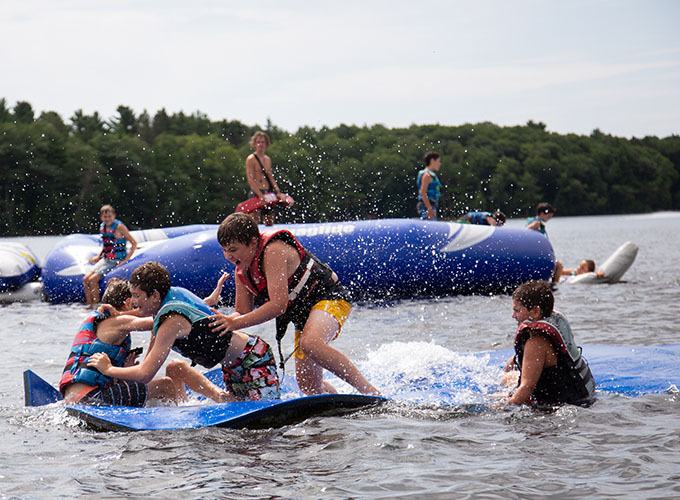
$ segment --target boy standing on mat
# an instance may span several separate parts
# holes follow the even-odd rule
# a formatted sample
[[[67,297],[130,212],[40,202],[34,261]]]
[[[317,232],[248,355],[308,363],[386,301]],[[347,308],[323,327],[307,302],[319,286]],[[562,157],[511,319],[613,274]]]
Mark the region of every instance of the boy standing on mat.
[[[148,262],[135,269],[129,281],[133,302],[139,310],[140,315],[153,316],[152,335],[148,352],[141,364],[127,367],[112,366],[108,356],[102,353],[93,355],[87,365],[97,368],[104,375],[124,380],[145,383],[150,382],[166,360],[171,349],[207,368],[221,364],[226,389],[229,394],[223,401],[234,401],[275,399],[280,397],[279,381],[274,357],[268,344],[258,337],[235,331],[220,336],[211,331],[210,318],[212,311],[206,302],[184,288],[171,286],[170,274],[166,268],[157,262]]]
[[[84,289],[87,305],[93,308],[100,302],[100,290],[99,285],[103,276],[116,267],[122,264],[131,258],[137,246],[137,242],[123,223],[116,218],[115,211],[111,205],[103,205],[100,210],[100,217],[101,221],[100,230],[102,241],[102,249],[98,255],[89,259],[89,263],[96,263],[93,269],[83,277]],[[132,244],[129,253],[126,246],[127,240]]]
[[[150,330],[153,319],[138,317],[132,309],[130,288],[127,281],[113,277],[108,283],[102,301],[123,314],[111,316],[105,313],[93,312],[82,323],[75,338],[59,384],[60,391],[68,404],[86,404],[143,407],[148,398],[169,399],[176,402],[187,400],[185,384],[194,390],[218,402],[226,397],[226,392],[218,388],[185,362],[178,360],[171,361],[166,368],[166,376],[153,379],[147,384],[114,379],[97,371],[88,365],[89,358],[98,353],[105,353],[116,366],[130,366],[135,364],[138,353],[130,349],[131,342],[130,331]]]
[[[264,153],[270,142],[268,135],[262,131],[258,131],[251,137],[250,144],[255,151],[247,157],[245,164],[248,183],[251,189],[251,196],[256,196],[264,203],[266,193],[274,192],[280,200],[283,196],[278,187],[272,173],[272,165],[271,158]],[[262,214],[265,226],[272,226],[274,222],[274,207],[263,207],[263,208],[250,214],[258,225]]]
[[[323,263],[302,247],[293,234],[286,230],[269,231],[261,233],[252,218],[242,213],[236,213],[227,217],[220,225],[217,236],[225,257],[235,265],[235,312],[228,316],[217,313],[212,317],[214,330],[228,336],[234,330],[260,324],[275,318],[279,350],[281,354],[280,341],[291,321],[296,327],[295,347],[294,351],[297,382],[302,392],[308,395],[336,392],[335,388],[323,379],[323,369],[329,370],[364,394],[380,395],[379,391],[366,379],[346,356],[328,345],[338,335],[351,310],[347,291],[338,281],[338,277],[329,266]]]

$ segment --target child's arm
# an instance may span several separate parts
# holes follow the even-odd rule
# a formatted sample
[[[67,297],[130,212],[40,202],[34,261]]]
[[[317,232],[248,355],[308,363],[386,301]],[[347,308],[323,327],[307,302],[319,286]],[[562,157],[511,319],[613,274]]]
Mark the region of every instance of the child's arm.
[[[223,272],[219,279],[215,288],[211,294],[203,300],[210,306],[215,307],[219,303],[224,283],[230,275],[229,273]]]
[[[298,254],[296,250],[282,242],[275,241],[266,247],[263,266],[267,282],[267,288],[270,300],[256,309],[252,310],[252,294],[236,279],[236,312],[228,317],[218,313],[210,318],[214,320],[212,324],[214,332],[224,332],[238,330],[266,322],[281,315],[286,311],[288,304],[288,268],[289,260]],[[248,299],[251,303],[248,309]]]
[[[539,379],[546,361],[546,354],[552,347],[548,339],[542,335],[536,335],[530,337],[525,344],[522,365],[520,385],[510,398],[507,404],[522,404],[527,402],[531,396],[536,385]]]
[[[119,230],[123,237],[131,243],[131,247],[125,258],[123,260],[119,265],[121,265],[129,260],[132,256],[137,247],[137,243],[135,239],[131,234],[127,227],[122,223],[117,227],[117,231]]]
[[[168,317],[161,325],[154,340],[150,345],[149,350],[141,364],[129,367],[116,367],[112,365],[108,356],[103,353],[97,353],[91,356],[88,362],[88,366],[97,368],[102,374],[119,379],[144,383],[149,383],[154,377],[167,358],[172,347],[178,335],[188,334],[192,326],[187,319],[179,315],[175,314]]]

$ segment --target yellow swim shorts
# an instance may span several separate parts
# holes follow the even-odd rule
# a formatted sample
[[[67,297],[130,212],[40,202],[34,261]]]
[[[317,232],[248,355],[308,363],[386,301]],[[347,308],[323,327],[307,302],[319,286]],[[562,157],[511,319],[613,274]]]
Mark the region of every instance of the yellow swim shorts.
[[[312,310],[321,310],[326,312],[332,316],[338,321],[339,325],[338,331],[331,341],[337,338],[344,324],[350,315],[352,307],[350,303],[343,299],[338,299],[336,300],[321,300],[312,307]],[[300,343],[302,332],[296,329],[295,334],[294,356],[299,359],[303,360],[307,357],[302,351],[300,347]]]

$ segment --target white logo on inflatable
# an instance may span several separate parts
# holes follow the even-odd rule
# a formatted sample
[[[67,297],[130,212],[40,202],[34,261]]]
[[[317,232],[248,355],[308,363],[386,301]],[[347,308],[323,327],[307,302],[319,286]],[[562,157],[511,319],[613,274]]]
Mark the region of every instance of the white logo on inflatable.
[[[444,253],[454,252],[463,250],[481,242],[490,237],[494,231],[494,227],[490,226],[467,224],[449,223],[449,238],[453,237],[440,251]]]
[[[355,224],[322,224],[308,227],[298,228],[287,228],[296,236],[312,236],[330,234],[347,234],[355,232]]]

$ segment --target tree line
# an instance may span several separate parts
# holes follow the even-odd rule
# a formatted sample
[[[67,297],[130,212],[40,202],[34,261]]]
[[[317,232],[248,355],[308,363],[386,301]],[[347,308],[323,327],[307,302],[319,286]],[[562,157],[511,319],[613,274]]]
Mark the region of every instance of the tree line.
[[[315,222],[416,216],[416,175],[428,150],[440,152],[443,163],[438,175],[444,185],[439,218],[452,220],[470,210],[502,210],[510,217],[531,215],[538,201],[550,202],[561,216],[636,213],[664,210],[680,210],[680,136],[624,139],[594,130],[589,136],[548,132],[545,124],[530,121],[524,126],[502,127],[488,122],[456,126],[414,125],[404,129],[379,126],[302,127],[292,134],[268,122],[264,127],[248,126],[236,120],[212,121],[202,112],[168,114],[163,108],[152,116],[121,105],[111,119],[77,110],[66,123],[56,111],[42,112],[37,118],[30,103],[23,101],[10,108],[5,99],[0,99],[0,213],[0,235],[61,234],[96,231],[99,207],[107,202],[115,207],[118,215],[131,229],[218,222],[250,195],[243,164],[251,149],[247,142],[256,130],[265,130],[273,141],[267,152],[272,158],[275,178],[281,189],[296,199],[296,205],[277,214],[278,222]]]

